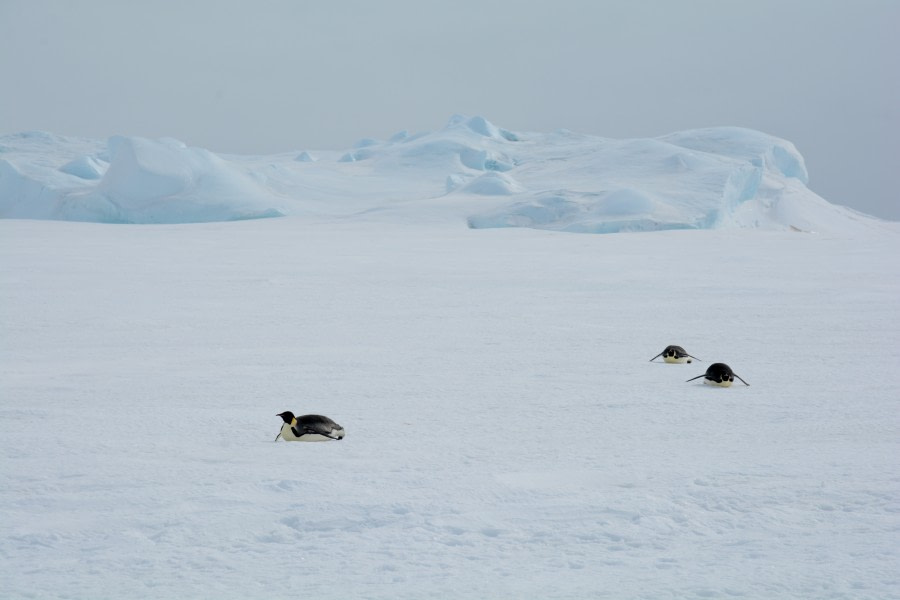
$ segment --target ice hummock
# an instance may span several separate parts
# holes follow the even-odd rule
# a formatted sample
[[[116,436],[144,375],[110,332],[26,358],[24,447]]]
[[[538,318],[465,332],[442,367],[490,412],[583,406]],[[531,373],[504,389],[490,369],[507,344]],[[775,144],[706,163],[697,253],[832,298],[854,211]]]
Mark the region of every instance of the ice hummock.
[[[474,228],[519,227],[592,233],[686,229],[752,228],[781,230],[826,231],[866,226],[875,220],[825,200],[808,188],[809,178],[803,157],[791,142],[759,131],[736,127],[716,127],[677,132],[653,138],[619,140],[564,131],[548,133],[508,131],[479,116],[454,115],[441,130],[416,134],[403,131],[385,140],[364,138],[344,152],[297,151],[271,156],[223,156],[173,140],[115,136],[106,143],[70,139],[39,132],[0,137],[0,217],[131,223],[182,223],[312,214],[352,218],[356,215],[425,217],[433,210]]]

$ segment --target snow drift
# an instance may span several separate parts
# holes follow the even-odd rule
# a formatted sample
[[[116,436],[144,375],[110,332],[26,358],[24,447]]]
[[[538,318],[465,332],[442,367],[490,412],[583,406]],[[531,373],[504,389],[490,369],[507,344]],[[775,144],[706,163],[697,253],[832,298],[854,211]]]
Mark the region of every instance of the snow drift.
[[[174,141],[115,136],[105,144],[36,133],[0,137],[0,217],[92,221],[118,223],[166,223],[218,221],[298,214],[350,217],[373,214],[419,216],[436,207],[473,228],[520,227],[591,233],[677,229],[748,228],[814,230],[840,230],[876,222],[851,210],[828,203],[806,187],[809,180],[804,159],[791,142],[757,131],[730,126],[679,132],[652,139],[617,140],[562,131],[550,133],[513,133],[479,117],[456,116],[442,130],[412,135],[403,130],[386,141],[364,138],[346,152],[299,152],[265,157],[224,157]]]

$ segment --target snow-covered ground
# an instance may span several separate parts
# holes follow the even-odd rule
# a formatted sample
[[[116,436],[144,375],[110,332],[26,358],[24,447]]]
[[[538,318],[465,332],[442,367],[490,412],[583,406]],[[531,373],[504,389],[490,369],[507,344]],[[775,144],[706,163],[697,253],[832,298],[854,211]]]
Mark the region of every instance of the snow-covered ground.
[[[343,167],[368,163],[314,160],[311,152],[295,164],[320,166],[307,183],[322,198],[294,202],[283,218],[256,219],[192,223],[146,225],[0,219],[0,453],[0,598],[464,598],[900,598],[900,261],[900,225],[870,219],[817,199],[795,175],[780,180],[767,169],[760,182],[788,181],[792,193],[765,197],[799,207],[807,223],[741,222],[737,211],[710,228],[596,235],[556,232],[563,220],[538,219],[523,227],[471,228],[471,217],[521,205],[544,193],[520,173],[521,196],[459,195],[413,201],[435,181],[399,178],[403,165],[370,162],[361,185]],[[114,143],[158,162],[130,171],[150,188],[175,190],[196,172],[213,174],[224,159],[167,142],[124,141]],[[328,415],[346,428],[346,440],[319,444],[273,442],[283,410]],[[252,186],[296,200],[300,178],[260,179],[268,159],[257,156],[196,185],[227,192]],[[681,197],[703,196],[703,204],[660,199],[630,178],[618,210],[642,194],[680,219],[698,207],[713,210],[713,172],[671,182]],[[27,154],[20,148],[7,166],[56,195],[46,173],[66,163],[63,151]],[[685,381],[724,361],[751,385],[723,389]],[[677,366],[648,360],[671,343],[704,360]],[[128,192],[138,207],[136,180],[108,178],[115,161],[93,183]],[[568,160],[560,162],[558,190],[587,190]],[[167,163],[161,145],[193,157]],[[68,168],[84,175],[96,166],[85,159]]]
[[[593,236],[520,229],[475,230],[453,225],[312,222],[292,217],[228,223],[146,226],[0,220],[0,276],[3,312],[1,547],[4,598],[220,597],[467,598],[684,598],[701,597],[888,598],[900,596],[897,535],[900,528],[900,374],[900,276],[898,231],[856,237],[757,231],[681,231]],[[323,444],[273,443],[282,410],[328,414],[348,430],[345,441]],[[721,389],[684,381],[723,360],[752,385]],[[705,362],[671,365],[647,361],[669,343],[678,343]]]

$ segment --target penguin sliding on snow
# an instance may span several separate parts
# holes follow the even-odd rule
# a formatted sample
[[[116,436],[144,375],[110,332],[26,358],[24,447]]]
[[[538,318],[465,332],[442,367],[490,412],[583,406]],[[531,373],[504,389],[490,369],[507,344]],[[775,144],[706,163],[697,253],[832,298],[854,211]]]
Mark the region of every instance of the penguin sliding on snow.
[[[735,376],[748,387],[749,384],[733,372],[731,368],[726,364],[722,363],[713,363],[708,368],[705,374],[694,377],[686,381],[692,381],[701,377],[705,377],[703,383],[723,387],[730,387],[734,381]]]
[[[345,433],[344,429],[330,418],[320,415],[306,415],[295,417],[292,412],[286,411],[277,415],[282,418],[284,422],[274,441],[280,437],[287,441],[298,441],[309,442],[339,440],[343,439]]]
[[[650,362],[661,356],[662,356],[665,363],[677,363],[677,364],[692,363],[691,359],[702,360],[688,354],[684,349],[685,348],[675,345],[668,345],[662,352],[650,359]]]

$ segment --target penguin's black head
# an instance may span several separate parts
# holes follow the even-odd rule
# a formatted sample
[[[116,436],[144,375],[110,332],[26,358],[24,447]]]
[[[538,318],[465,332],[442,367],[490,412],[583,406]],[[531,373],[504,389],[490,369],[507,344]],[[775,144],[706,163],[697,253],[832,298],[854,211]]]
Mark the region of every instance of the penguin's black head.
[[[687,355],[686,351],[682,347],[675,345],[668,345],[664,351],[664,356],[680,358]]]
[[[734,375],[732,369],[727,364],[721,363],[712,363],[706,371],[706,378],[720,383],[724,381],[734,381]]]
[[[294,418],[294,414],[290,411],[286,411],[284,412],[277,415],[277,416],[281,417],[285,423],[290,424],[291,424]]]

